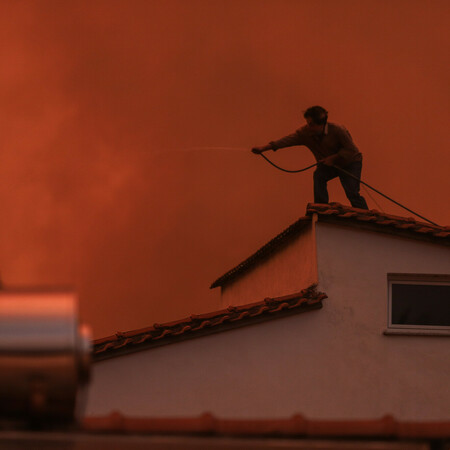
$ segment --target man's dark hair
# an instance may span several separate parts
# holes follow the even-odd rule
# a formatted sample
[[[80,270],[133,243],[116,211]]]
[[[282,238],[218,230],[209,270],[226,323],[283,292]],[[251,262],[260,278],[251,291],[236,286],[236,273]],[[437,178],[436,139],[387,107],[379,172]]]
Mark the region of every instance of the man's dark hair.
[[[324,107],[318,106],[314,106],[309,108],[304,112],[304,118],[311,118],[314,123],[318,125],[325,125],[327,121],[328,117],[328,111],[323,108]]]

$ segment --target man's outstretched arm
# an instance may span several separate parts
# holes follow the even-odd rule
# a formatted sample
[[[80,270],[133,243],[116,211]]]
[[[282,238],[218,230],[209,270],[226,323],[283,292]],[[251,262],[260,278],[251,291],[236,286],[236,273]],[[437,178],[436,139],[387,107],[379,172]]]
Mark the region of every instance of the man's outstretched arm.
[[[303,141],[301,133],[297,131],[276,141],[271,141],[266,145],[258,147],[254,147],[252,150],[253,153],[258,154],[262,153],[266,151],[271,150],[275,151],[279,149],[299,145],[303,145]]]

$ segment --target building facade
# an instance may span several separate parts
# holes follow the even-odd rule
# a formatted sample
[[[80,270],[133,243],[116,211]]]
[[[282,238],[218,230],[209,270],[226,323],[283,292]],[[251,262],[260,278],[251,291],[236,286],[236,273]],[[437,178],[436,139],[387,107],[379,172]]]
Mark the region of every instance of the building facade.
[[[450,313],[450,229],[421,223],[414,220],[332,204],[328,205],[308,205],[306,215],[241,263],[214,282],[212,287],[221,287],[223,310],[100,339],[95,342],[94,375],[89,396],[88,415],[101,415],[116,410],[126,415],[159,417],[194,416],[207,412],[226,418],[282,418],[298,413],[312,419],[345,419],[378,418],[388,414],[405,421],[450,421]]]

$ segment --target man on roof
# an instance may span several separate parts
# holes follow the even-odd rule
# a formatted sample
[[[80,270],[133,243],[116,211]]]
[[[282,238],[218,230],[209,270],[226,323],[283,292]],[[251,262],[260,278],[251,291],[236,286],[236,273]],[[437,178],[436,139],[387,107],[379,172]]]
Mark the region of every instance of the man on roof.
[[[253,148],[252,153],[259,154],[271,150],[276,151],[281,148],[302,145],[306,146],[313,154],[318,164],[317,168],[314,173],[314,203],[328,203],[329,199],[327,187],[327,182],[338,176],[348,199],[353,207],[364,209],[368,209],[366,201],[360,194],[360,181],[362,166],[362,155],[354,143],[350,134],[345,127],[328,122],[328,113],[322,106],[314,106],[307,109],[303,114],[307,124],[293,133],[278,140],[269,142],[267,145]],[[339,167],[356,177],[356,179],[338,170]]]

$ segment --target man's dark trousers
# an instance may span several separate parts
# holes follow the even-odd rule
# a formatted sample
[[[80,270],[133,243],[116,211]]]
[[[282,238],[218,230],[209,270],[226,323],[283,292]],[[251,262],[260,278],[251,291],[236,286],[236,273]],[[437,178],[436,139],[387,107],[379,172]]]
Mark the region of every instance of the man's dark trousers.
[[[337,168],[329,166],[320,163],[314,173],[314,203],[329,203],[329,198],[327,188],[327,182],[334,178],[339,177],[347,197],[353,207],[364,209],[368,209],[366,201],[360,194],[360,181],[362,166],[362,161],[355,161],[342,168],[357,178],[355,179],[338,170]]]

